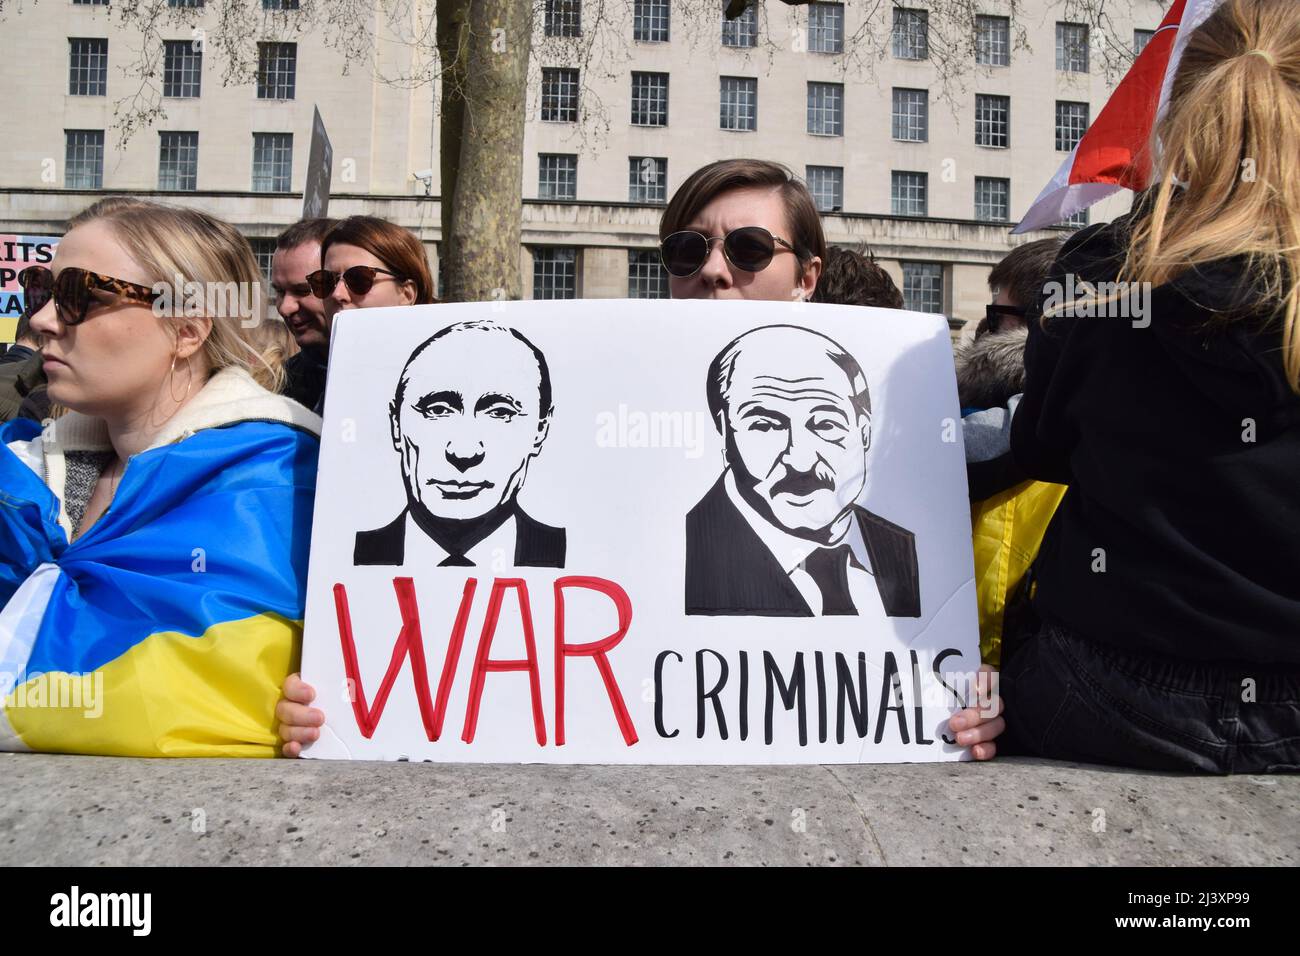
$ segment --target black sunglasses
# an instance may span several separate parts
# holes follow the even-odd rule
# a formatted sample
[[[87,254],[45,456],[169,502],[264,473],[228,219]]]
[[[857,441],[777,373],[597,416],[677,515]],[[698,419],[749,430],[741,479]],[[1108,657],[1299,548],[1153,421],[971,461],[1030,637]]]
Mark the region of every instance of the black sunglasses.
[[[1013,306],[988,304],[986,308],[986,315],[987,331],[992,332],[998,331],[1002,316],[1014,316],[1023,320],[1027,318],[1028,310],[1022,307]]]
[[[146,286],[109,276],[74,267],[64,267],[52,280],[49,290],[59,319],[67,326],[75,326],[85,321],[92,305],[109,305],[120,299],[152,304],[161,294]],[[44,288],[38,284],[47,280],[33,274],[27,281],[39,292]],[[96,293],[108,293],[108,299]],[[24,284],[24,290],[28,289],[30,285]]]
[[[666,270],[675,277],[684,278],[692,276],[702,268],[709,256],[712,242],[721,240],[724,256],[733,267],[749,272],[760,272],[770,264],[779,244],[789,251],[796,252],[789,241],[774,236],[762,226],[747,226],[732,230],[723,237],[707,237],[696,231],[681,231],[668,235],[660,244],[661,259]]]
[[[314,296],[322,299],[330,295],[337,286],[341,277],[350,292],[355,295],[365,295],[371,290],[376,280],[376,276],[381,273],[393,277],[395,281],[406,281],[406,278],[389,270],[373,267],[358,265],[349,268],[341,273],[321,269],[307,275],[306,279]]]

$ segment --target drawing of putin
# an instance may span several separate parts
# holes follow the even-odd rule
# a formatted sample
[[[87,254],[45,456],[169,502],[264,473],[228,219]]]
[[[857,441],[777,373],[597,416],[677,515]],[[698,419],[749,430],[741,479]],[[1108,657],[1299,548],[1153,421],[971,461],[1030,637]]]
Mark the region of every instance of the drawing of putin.
[[[921,616],[917,555],[914,534],[857,504],[866,482],[866,456],[871,440],[871,403],[866,379],[857,361],[831,338],[796,326],[770,326],[751,330],[729,343],[710,364],[706,385],[710,414],[724,439],[726,468],[718,481],[686,517],[685,610],[688,615],[827,616],[831,615]]]
[[[412,351],[399,378],[389,412],[391,439],[400,459],[406,498],[404,510],[387,526],[355,534],[355,565],[386,565],[472,567],[500,562],[517,566],[564,567],[566,545],[565,530],[540,523],[524,512],[517,501],[531,460],[538,455],[547,436],[553,412],[550,377],[544,354],[517,330],[486,321],[466,321],[442,329]]]

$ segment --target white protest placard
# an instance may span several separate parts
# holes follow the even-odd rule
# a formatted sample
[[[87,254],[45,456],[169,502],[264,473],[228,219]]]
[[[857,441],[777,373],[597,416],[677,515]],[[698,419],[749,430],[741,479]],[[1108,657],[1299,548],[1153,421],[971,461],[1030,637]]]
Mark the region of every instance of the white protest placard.
[[[967,701],[979,659],[969,513],[952,353],[942,317],[907,312],[798,303],[584,300],[437,305],[343,312],[335,319],[312,541],[302,670],[328,720],[310,757],[450,761],[746,764],[957,760],[965,752],[945,740],[947,716]]]

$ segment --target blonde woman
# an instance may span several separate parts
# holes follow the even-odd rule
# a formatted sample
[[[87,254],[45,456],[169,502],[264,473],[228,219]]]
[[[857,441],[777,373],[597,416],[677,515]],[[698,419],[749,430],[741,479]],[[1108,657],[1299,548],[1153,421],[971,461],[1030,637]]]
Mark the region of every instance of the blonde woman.
[[[1153,184],[1131,215],[1072,236],[1055,265],[1047,296],[1081,282],[1126,282],[1121,294],[1098,295],[1082,310],[1065,301],[1031,326],[1026,356],[1027,386],[1012,428],[1012,452],[1033,477],[1070,485],[1041,545],[1032,608],[1039,620],[1007,637],[1002,681],[1012,745],[1040,755],[1149,768],[1231,772],[1300,770],[1300,337],[1300,5],[1291,0],[1228,0],[1190,35],[1157,136]]]
[[[70,411],[44,428],[28,420],[7,423],[0,437],[0,748],[120,755],[274,756],[276,748],[275,700],[298,655],[320,419],[275,391],[282,373],[276,358],[262,357],[246,329],[263,317],[260,274],[248,243],[229,225],[197,211],[117,198],[97,202],[74,219],[54,256],[52,300],[33,317],[52,401]]]

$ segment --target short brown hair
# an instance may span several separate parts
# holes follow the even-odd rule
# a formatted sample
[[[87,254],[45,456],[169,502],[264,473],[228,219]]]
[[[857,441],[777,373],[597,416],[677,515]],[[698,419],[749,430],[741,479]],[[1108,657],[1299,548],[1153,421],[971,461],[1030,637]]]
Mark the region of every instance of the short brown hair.
[[[1015,248],[996,265],[989,274],[988,283],[991,290],[1005,290],[1016,304],[1034,314],[1038,313],[1045,283],[1050,276],[1051,269],[1064,243],[1064,238],[1049,238],[1026,243]]]
[[[416,287],[416,304],[428,304],[436,301],[433,282],[422,242],[409,230],[388,221],[373,216],[352,216],[338,222],[321,242],[322,263],[328,247],[334,244],[348,244],[364,249],[379,259],[402,279],[412,281]]]
[[[903,309],[903,298],[901,292],[887,272],[877,264],[871,254],[833,245],[828,247],[818,282],[810,300],[814,302]]]
[[[276,241],[276,250],[289,250],[308,242],[322,244],[329,231],[337,224],[338,220],[327,218],[309,218],[298,221],[279,234]]]
[[[814,256],[826,261],[827,250],[820,217],[807,187],[786,167],[778,163],[754,159],[731,159],[717,161],[700,168],[690,175],[675,192],[662,216],[659,231],[660,239],[685,228],[707,204],[723,193],[742,188],[766,187],[779,189],[784,200],[786,215],[792,234],[788,237],[798,258],[800,276]]]

